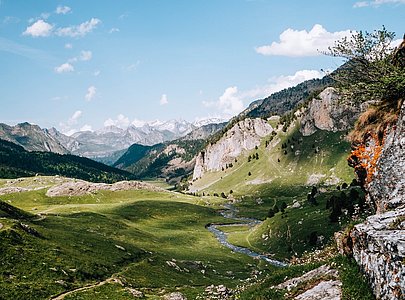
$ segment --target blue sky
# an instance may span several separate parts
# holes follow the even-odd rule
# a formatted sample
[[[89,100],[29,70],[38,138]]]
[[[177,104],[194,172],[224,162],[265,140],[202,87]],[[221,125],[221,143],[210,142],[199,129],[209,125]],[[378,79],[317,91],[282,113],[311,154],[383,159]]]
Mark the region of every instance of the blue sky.
[[[385,25],[388,30],[396,32],[398,40],[404,33],[405,0],[379,0],[363,1],[341,0],[316,1],[232,0],[109,0],[86,1],[70,0],[0,0],[0,97],[1,101],[0,122],[11,124],[27,121],[46,127],[54,126],[67,133],[82,129],[98,129],[109,123],[123,127],[152,120],[184,119],[190,121],[206,117],[229,117],[238,113],[252,101],[264,97],[273,92],[311,78],[322,76],[321,69],[334,69],[340,64],[339,60],[320,55],[318,51],[323,49],[352,30],[372,31]]]

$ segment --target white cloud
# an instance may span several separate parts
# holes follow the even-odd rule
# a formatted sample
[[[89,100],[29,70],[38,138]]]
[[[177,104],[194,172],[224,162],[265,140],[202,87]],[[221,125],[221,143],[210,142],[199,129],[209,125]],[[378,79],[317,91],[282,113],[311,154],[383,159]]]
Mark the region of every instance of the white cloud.
[[[109,32],[110,34],[115,32],[119,32],[120,30],[117,28],[113,28],[109,30]]]
[[[378,7],[385,4],[395,4],[399,5],[401,4],[405,4],[405,0],[375,0],[373,1],[359,1],[355,3],[354,3],[353,7],[356,8],[360,8],[369,6]]]
[[[70,12],[71,10],[71,8],[67,6],[59,6],[57,7],[55,12],[58,14],[64,14],[64,15]]]
[[[272,55],[296,57],[321,55],[321,51],[326,51],[328,47],[333,45],[335,41],[347,36],[349,36],[353,33],[349,30],[334,32],[328,32],[322,25],[316,24],[309,32],[305,30],[296,30],[289,28],[280,34],[280,42],[273,42],[269,45],[260,46],[255,49],[257,53],[264,55]]]
[[[96,87],[94,86],[90,86],[87,90],[87,92],[85,96],[86,101],[91,101],[96,95]]]
[[[75,26],[71,26],[67,27],[59,28],[55,31],[58,36],[66,36],[73,37],[84,36],[89,33],[93,31],[101,22],[98,18],[93,18],[90,20]]]
[[[69,126],[76,125],[78,123],[78,119],[82,116],[82,111],[78,110],[77,111],[76,110],[70,118],[69,117],[68,124]]]
[[[115,126],[124,129],[126,129],[130,124],[129,118],[123,115],[124,114],[119,114],[115,120],[111,118],[107,119],[104,123],[104,125],[105,127],[110,126]]]
[[[69,63],[65,63],[57,67],[55,67],[55,72],[60,74],[62,73],[73,72],[74,70],[74,66]]]
[[[226,88],[222,96],[219,97],[218,101],[203,101],[203,105],[210,108],[214,108],[220,111],[223,115],[230,116],[235,115],[239,113],[243,110],[244,106],[242,99],[244,97],[238,92],[238,88],[235,86]]]
[[[62,133],[69,136],[73,134],[78,131],[75,127],[78,123],[83,114],[82,111],[78,110],[73,113],[73,114],[67,121],[66,123],[62,122],[59,123]]]
[[[87,124],[86,124],[80,128],[80,131],[93,131],[92,128],[92,126]]]
[[[20,19],[16,17],[12,16],[5,16],[2,22],[4,24],[16,24],[20,22]]]
[[[91,60],[92,56],[92,52],[90,51],[81,51],[81,54],[79,58],[82,61],[86,61]]]
[[[243,91],[241,91],[235,86],[227,88],[223,94],[217,101],[203,101],[203,105],[208,108],[212,108],[217,111],[222,118],[229,118],[241,112],[245,108],[245,104],[249,103],[257,99],[266,97],[276,92],[296,85],[304,81],[315,78],[320,78],[324,75],[320,72],[315,70],[301,70],[292,75],[274,77],[269,79],[267,84]]]
[[[369,6],[369,3],[366,1],[358,1],[360,2],[356,2],[353,6],[354,8],[358,8],[365,7]]]
[[[98,76],[100,75],[101,71],[99,70],[97,70],[93,72],[93,75],[97,77]]]
[[[164,105],[168,104],[168,98],[166,94],[163,94],[161,97],[160,101],[160,105]]]
[[[67,49],[72,49],[73,47],[74,46],[70,43],[66,43],[64,47]]]
[[[33,37],[45,37],[50,36],[54,27],[54,26],[42,20],[38,20],[30,26],[29,25],[23,33],[23,35],[29,35]]]

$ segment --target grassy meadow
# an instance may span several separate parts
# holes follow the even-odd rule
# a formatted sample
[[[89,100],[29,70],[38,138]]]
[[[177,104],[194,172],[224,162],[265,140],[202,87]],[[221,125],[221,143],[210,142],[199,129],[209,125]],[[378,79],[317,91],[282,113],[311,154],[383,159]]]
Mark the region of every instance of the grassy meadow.
[[[67,295],[65,299],[94,299],[95,295],[100,294],[99,299],[107,299],[109,295],[114,295],[113,299],[132,299],[128,288],[139,289],[151,299],[162,293],[179,289],[192,299],[209,284],[224,284],[231,287],[250,276],[251,271],[271,267],[243,255],[237,254],[220,245],[216,239],[205,227],[209,223],[230,222],[215,211],[225,200],[217,197],[196,197],[170,192],[132,191],[101,191],[91,195],[51,198],[46,196],[46,188],[37,190],[3,195],[0,198],[4,204],[0,210],[0,222],[3,226],[0,231],[0,268],[2,299],[47,299],[70,290],[104,281],[109,278],[118,278],[124,286],[115,282],[110,282],[90,289]],[[16,184],[27,187],[31,187],[36,184],[32,178]],[[46,178],[41,178],[44,185],[52,185],[52,176],[47,184]]]

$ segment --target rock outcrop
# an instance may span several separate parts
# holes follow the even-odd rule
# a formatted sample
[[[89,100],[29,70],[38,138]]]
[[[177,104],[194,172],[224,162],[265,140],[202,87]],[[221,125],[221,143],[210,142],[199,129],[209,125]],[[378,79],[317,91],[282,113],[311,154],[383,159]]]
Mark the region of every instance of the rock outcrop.
[[[384,139],[384,143],[378,146],[371,143],[366,147],[371,154],[367,156],[369,161],[360,163],[373,165],[373,158],[376,158],[375,167],[367,169],[370,174],[366,175],[370,180],[366,182],[365,186],[370,203],[375,206],[377,214],[369,217],[364,223],[356,225],[350,234],[352,248],[351,253],[369,279],[377,299],[393,299],[397,300],[405,298],[405,269],[404,265],[405,257],[405,167],[405,104],[403,104],[397,124],[387,129],[387,133]]]
[[[153,191],[168,192],[163,189],[147,183],[136,181],[123,181],[117,182],[113,184],[97,183],[93,183],[81,180],[72,180],[52,187],[47,190],[46,196],[50,197],[67,196],[79,196],[96,193],[96,192],[105,190],[112,191],[137,190],[146,190]]]
[[[345,104],[340,102],[338,93],[334,88],[328,87],[320,93],[318,98],[314,98],[309,104],[309,106],[301,121],[301,132],[304,136],[308,136],[319,130],[333,131],[333,132],[346,130],[352,128],[360,113],[362,112],[363,108],[360,104]]]
[[[226,167],[226,164],[233,163],[236,157],[238,157],[242,152],[251,150],[260,145],[261,139],[266,136],[272,133],[273,127],[264,120],[259,118],[253,119],[247,118],[237,123],[229,130],[225,134],[220,140],[213,144],[207,146],[197,157],[193,175],[193,180],[201,178],[204,173],[208,171],[218,171]]]

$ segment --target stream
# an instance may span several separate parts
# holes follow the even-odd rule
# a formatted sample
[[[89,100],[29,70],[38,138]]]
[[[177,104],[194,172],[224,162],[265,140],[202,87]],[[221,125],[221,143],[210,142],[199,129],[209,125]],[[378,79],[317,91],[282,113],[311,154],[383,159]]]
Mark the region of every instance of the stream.
[[[214,234],[221,244],[235,252],[247,255],[253,258],[257,259],[261,259],[275,266],[280,267],[284,267],[288,266],[288,264],[272,259],[267,256],[253,251],[247,248],[242,247],[231,244],[227,239],[227,234],[219,229],[217,228],[220,226],[246,226],[253,227],[263,222],[256,219],[236,217],[237,209],[231,204],[224,204],[226,210],[222,211],[221,214],[224,217],[229,219],[241,221],[240,223],[226,224],[212,224],[206,227],[208,230]]]

